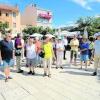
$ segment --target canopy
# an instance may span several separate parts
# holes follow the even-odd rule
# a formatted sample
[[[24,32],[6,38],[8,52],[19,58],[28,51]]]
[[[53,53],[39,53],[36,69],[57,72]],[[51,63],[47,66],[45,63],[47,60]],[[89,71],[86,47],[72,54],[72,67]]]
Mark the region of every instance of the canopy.
[[[54,35],[50,34],[46,34],[46,37],[52,38],[55,37]]]
[[[30,35],[30,37],[41,37],[44,36],[38,33],[33,33],[35,34]]]

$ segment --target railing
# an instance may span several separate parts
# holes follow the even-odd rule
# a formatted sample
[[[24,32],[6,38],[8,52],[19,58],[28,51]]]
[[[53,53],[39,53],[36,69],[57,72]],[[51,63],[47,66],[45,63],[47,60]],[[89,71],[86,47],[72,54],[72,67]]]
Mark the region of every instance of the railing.
[[[52,17],[52,15],[46,14],[39,14],[39,17],[44,18],[50,20]]]

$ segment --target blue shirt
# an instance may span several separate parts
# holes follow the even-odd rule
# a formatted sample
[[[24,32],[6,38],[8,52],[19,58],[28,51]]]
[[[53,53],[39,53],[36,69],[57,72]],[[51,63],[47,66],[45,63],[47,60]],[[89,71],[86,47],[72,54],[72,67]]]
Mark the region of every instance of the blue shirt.
[[[83,51],[82,50],[81,54],[86,55],[88,55],[89,47],[89,43],[85,42],[87,43],[82,43],[80,46],[80,50],[87,49]]]
[[[98,55],[100,55],[100,40],[96,40],[94,43],[95,54]]]

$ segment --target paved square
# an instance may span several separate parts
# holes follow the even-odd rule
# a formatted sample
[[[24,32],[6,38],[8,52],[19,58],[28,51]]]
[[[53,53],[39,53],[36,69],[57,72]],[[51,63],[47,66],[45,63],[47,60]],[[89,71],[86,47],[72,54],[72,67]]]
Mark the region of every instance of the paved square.
[[[51,78],[45,77],[43,77],[43,68],[36,68],[36,74],[35,76],[27,75],[28,69],[24,67],[22,68],[25,70],[24,74],[18,74],[14,72],[11,73],[11,74],[13,78],[11,81],[10,79],[8,83],[5,83],[4,79],[3,74],[4,73],[0,72],[0,100],[100,100],[100,83],[97,79],[96,77],[92,76],[91,75],[93,69],[93,65],[89,67],[88,66],[88,71],[80,70],[79,69],[80,66],[69,66],[68,61],[69,63],[69,52],[67,52],[67,61],[64,61],[64,69],[56,69],[54,68],[55,66],[52,68],[52,76]]]

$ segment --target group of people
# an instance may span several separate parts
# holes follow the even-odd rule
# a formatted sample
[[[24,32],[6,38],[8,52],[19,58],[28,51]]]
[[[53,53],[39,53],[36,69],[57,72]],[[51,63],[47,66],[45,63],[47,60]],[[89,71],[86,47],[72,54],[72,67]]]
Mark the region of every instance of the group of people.
[[[81,68],[80,66],[81,70],[84,62],[85,64],[85,70],[87,70],[87,66],[93,63],[91,62],[94,61],[94,65],[95,69],[93,73],[93,75],[97,75],[97,70],[100,66],[100,34],[97,36],[95,41],[93,40],[87,41],[89,40],[85,37],[79,40],[75,34],[69,44],[67,38],[65,35],[63,39],[61,37],[55,38],[53,38],[45,36],[44,35],[42,39],[40,39],[37,37],[33,37],[29,36],[27,40],[28,41],[24,41],[19,33],[16,38],[12,40],[12,35],[11,33],[7,33],[4,39],[0,41],[0,63],[3,62],[3,66],[5,75],[6,76],[5,81],[6,83],[10,78],[11,80],[10,73],[10,67],[13,67],[15,59],[16,59],[16,68],[18,73],[23,73],[23,71],[21,68],[21,60],[24,60],[21,58],[26,58],[26,65],[29,69],[29,71],[27,74],[35,75],[35,67],[40,66],[42,65],[44,69],[44,73],[43,76],[46,76],[51,77],[51,70],[52,64],[54,64],[56,65],[56,69],[60,68],[63,69],[63,60],[64,60],[68,59],[66,57],[67,46],[70,45],[71,49],[70,50],[70,64],[72,64],[74,58],[74,65],[77,66],[77,58],[78,52],[80,52],[80,56]]]

